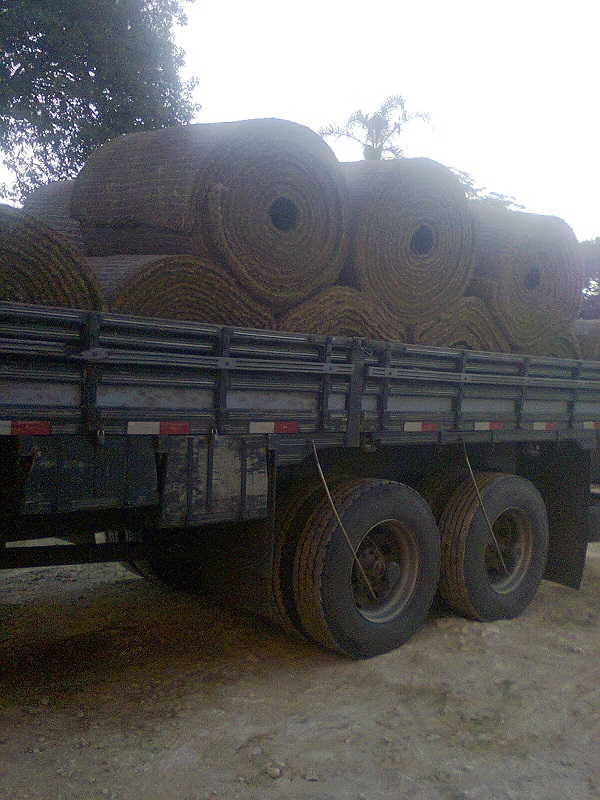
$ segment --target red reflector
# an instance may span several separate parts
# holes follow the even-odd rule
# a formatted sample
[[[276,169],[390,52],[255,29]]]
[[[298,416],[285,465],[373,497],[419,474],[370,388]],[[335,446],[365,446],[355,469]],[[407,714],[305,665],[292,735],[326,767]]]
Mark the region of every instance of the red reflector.
[[[427,432],[437,432],[439,427],[437,423],[429,422],[423,422],[422,425],[422,431]]]
[[[161,422],[159,427],[160,435],[185,435],[189,434],[189,423],[183,422]]]
[[[50,421],[12,421],[10,431],[12,435],[48,435],[50,432]]]
[[[274,433],[278,434],[293,433],[298,433],[298,421],[291,421],[289,422],[274,422]]]
[[[558,423],[556,422],[547,422],[546,425],[546,430],[558,430]]]
[[[503,430],[504,424],[504,423],[500,421],[496,421],[494,422],[490,422],[489,425],[489,429],[492,430]]]

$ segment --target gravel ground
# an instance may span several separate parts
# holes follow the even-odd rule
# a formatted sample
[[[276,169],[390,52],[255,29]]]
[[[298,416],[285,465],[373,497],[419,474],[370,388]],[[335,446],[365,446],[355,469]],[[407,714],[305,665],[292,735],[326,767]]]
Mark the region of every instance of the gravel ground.
[[[167,800],[368,800],[408,798],[426,800],[595,800],[600,797],[600,545],[590,545],[583,585],[579,593],[544,582],[531,606],[518,620],[489,624],[467,621],[440,610],[432,613],[423,629],[399,650],[361,663],[337,658],[283,634],[265,624],[156,587],[113,564],[0,572],[0,797],[4,800],[154,799]]]

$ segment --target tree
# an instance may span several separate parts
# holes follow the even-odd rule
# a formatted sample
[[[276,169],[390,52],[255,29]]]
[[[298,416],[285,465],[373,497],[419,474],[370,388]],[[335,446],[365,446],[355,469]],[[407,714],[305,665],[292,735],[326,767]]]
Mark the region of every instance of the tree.
[[[195,81],[183,82],[179,75],[184,53],[174,45],[172,29],[175,23],[186,24],[183,4],[191,0],[4,0],[0,10],[1,49],[0,78],[0,146],[4,163],[16,176],[12,198],[21,198],[37,185],[53,180],[74,177],[90,151],[111,138],[141,128],[160,128],[190,121],[198,107],[191,99]],[[0,195],[9,196],[7,187],[0,187]]]
[[[420,112],[408,113],[404,99],[399,95],[394,95],[387,98],[378,110],[371,115],[359,110],[353,113],[344,126],[332,125],[321,128],[318,133],[323,137],[348,138],[361,144],[363,148],[363,156],[365,160],[379,160],[387,157],[394,158],[403,158],[403,152],[396,141],[399,137],[405,124],[415,119],[430,122],[430,115]],[[464,188],[468,199],[486,205],[513,210],[524,210],[524,206],[516,202],[515,198],[495,192],[488,192],[483,188],[478,188],[473,178],[466,172],[451,168],[452,172],[457,176]],[[394,112],[399,113],[394,120]]]
[[[517,203],[514,197],[505,195],[495,192],[487,192],[485,188],[481,188],[477,187],[474,180],[468,173],[454,168],[450,168],[453,173],[457,176],[464,188],[468,200],[489,206],[511,210],[524,210],[525,206]]]
[[[589,319],[600,319],[600,236],[592,240],[588,240],[581,242],[580,246],[584,265],[584,283],[582,304],[579,317]]]
[[[343,126],[330,125],[320,129],[318,134],[324,137],[347,138],[355,141],[362,145],[364,160],[379,160],[387,157],[398,158],[403,156],[403,152],[396,141],[399,137],[405,124],[413,120],[418,119],[429,122],[429,115],[420,112],[412,113],[408,112],[404,98],[399,95],[392,95],[385,100],[377,111],[370,115],[360,110],[355,111]]]

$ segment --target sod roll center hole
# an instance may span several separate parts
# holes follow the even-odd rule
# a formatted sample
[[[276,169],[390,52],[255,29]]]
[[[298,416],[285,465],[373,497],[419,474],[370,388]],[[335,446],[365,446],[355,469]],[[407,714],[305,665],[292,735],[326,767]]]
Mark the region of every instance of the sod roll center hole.
[[[295,203],[289,199],[284,197],[279,197],[270,205],[269,213],[272,223],[279,231],[286,232],[290,231],[297,225],[299,214],[298,209]]]
[[[417,255],[425,255],[429,253],[433,246],[434,237],[432,229],[428,226],[422,225],[415,230],[411,237],[410,244],[410,250]]]
[[[541,281],[541,271],[537,268],[533,268],[527,272],[524,278],[524,285],[527,290],[532,291],[536,289],[539,285]]]

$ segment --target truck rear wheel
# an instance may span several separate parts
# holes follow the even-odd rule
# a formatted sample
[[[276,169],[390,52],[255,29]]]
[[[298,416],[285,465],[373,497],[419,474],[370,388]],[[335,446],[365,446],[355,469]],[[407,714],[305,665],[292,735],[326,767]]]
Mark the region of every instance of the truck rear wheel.
[[[371,657],[398,647],[417,631],[424,621],[435,594],[439,573],[440,550],[437,526],[427,503],[410,487],[388,480],[359,479],[333,488],[332,497],[344,530],[340,525],[327,498],[322,500],[308,518],[299,538],[294,565],[294,589],[298,617],[303,629],[317,642],[331,650],[354,657]],[[347,542],[344,529],[352,546]]]
[[[273,560],[273,591],[276,610],[276,621],[288,632],[305,636],[297,611],[293,588],[294,574],[294,561],[300,537],[307,520],[317,507],[327,496],[320,480],[312,479],[302,485],[293,487],[293,493],[284,506],[278,523]],[[330,490],[341,482],[342,478],[335,478],[329,485]]]
[[[548,547],[548,523],[545,505],[538,491],[530,481],[518,476],[502,473],[479,473],[475,477],[486,513],[482,509],[478,494],[472,479],[465,481],[455,492],[442,513],[440,520],[442,569],[439,590],[445,601],[464,616],[483,621],[513,618],[521,613],[532,600],[544,573]]]
[[[463,474],[464,470],[454,469],[442,471],[437,471],[429,476],[416,487],[417,490],[426,501],[431,509],[435,519],[439,521],[442,513],[451,496],[466,478],[466,474]]]
[[[153,583],[156,583],[173,590],[196,594],[200,592],[201,580],[201,559],[197,553],[195,560],[188,558],[183,559],[174,557],[170,548],[165,548],[165,552],[156,551],[146,556],[122,561],[122,565],[134,573]],[[143,537],[151,537],[155,531],[147,529],[133,537],[139,541]],[[190,545],[185,550],[187,556],[190,552]],[[126,531],[125,536],[133,535]]]
[[[275,621],[288,632],[302,635],[304,632],[297,613],[293,590],[293,579],[294,559],[300,535],[308,517],[325,496],[325,492],[321,483],[313,480],[304,487],[299,489],[285,505],[277,529],[277,536],[274,547],[272,580],[275,609]]]
[[[188,564],[183,565],[176,562],[154,558],[152,559],[139,559],[122,562],[131,571],[149,581],[177,591],[192,592],[197,591],[200,584],[199,569],[193,569]]]

